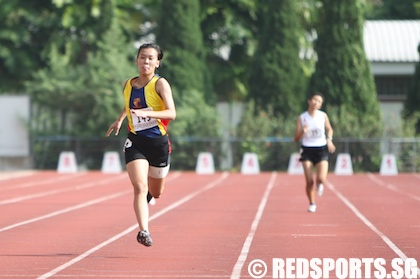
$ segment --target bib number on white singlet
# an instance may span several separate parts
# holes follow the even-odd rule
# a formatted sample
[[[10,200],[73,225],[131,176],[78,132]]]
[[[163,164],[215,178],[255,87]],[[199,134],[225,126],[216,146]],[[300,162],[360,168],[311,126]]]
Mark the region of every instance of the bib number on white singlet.
[[[322,133],[322,129],[311,129],[306,132],[307,137],[310,138],[314,139],[316,138],[320,138],[324,136]]]

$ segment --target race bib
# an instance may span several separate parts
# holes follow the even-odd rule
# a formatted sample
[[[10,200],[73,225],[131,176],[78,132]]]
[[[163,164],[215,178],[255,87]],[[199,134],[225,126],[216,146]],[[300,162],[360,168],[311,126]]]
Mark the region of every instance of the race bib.
[[[131,112],[131,115],[133,123],[134,129],[136,132],[148,129],[159,125],[157,119],[148,117],[144,118],[143,117],[139,117],[133,112]],[[143,110],[150,111],[154,110],[150,107],[146,108],[141,109]]]
[[[321,129],[311,129],[307,131],[306,134],[308,138],[320,138],[324,136],[323,134],[323,130]]]

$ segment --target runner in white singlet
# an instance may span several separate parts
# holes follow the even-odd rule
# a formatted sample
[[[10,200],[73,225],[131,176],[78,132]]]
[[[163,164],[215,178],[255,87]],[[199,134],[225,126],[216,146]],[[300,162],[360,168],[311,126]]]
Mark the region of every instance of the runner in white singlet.
[[[332,141],[333,131],[327,114],[320,110],[323,102],[323,96],[319,93],[314,93],[308,101],[308,110],[302,113],[297,119],[294,140],[297,142],[301,141],[301,156],[300,160],[303,166],[306,183],[306,192],[309,202],[308,212],[315,212],[317,208],[315,201],[315,183],[318,195],[321,196],[324,190],[324,186],[328,172],[328,152],[332,153],[335,151],[335,147]],[[315,182],[313,171],[315,166],[316,170],[316,177]]]

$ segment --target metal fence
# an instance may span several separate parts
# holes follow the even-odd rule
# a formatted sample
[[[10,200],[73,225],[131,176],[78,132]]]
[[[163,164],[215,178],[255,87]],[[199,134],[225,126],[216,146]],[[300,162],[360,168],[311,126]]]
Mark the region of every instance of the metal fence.
[[[287,171],[290,157],[292,153],[299,152],[299,144],[294,142],[289,138],[272,138],[254,139],[232,138],[199,138],[187,137],[183,138],[171,138],[173,152],[171,158],[171,170],[195,170],[199,152],[210,152],[213,156],[216,170],[239,171],[244,152],[257,153],[261,171]],[[338,154],[343,153],[351,154],[353,172],[379,172],[381,162],[383,154],[391,154],[395,155],[399,172],[420,172],[420,138],[359,139],[347,138],[335,138],[334,142],[337,148],[336,152],[330,155],[330,171],[333,171]],[[88,138],[72,137],[39,137],[34,139],[32,143],[33,169],[57,169],[59,154],[63,151],[71,151],[75,153],[79,170],[100,170],[105,152],[110,151],[119,151],[122,165],[124,156],[122,149],[125,137],[120,136],[107,138],[101,137]]]

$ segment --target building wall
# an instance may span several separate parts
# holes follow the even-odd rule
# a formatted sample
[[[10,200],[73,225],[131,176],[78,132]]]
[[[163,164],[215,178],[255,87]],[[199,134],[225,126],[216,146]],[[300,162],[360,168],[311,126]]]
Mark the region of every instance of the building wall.
[[[8,170],[27,169],[31,167],[30,150],[29,125],[30,113],[30,101],[29,96],[17,95],[0,95],[0,118],[2,119],[2,123],[0,126],[0,170]]]

